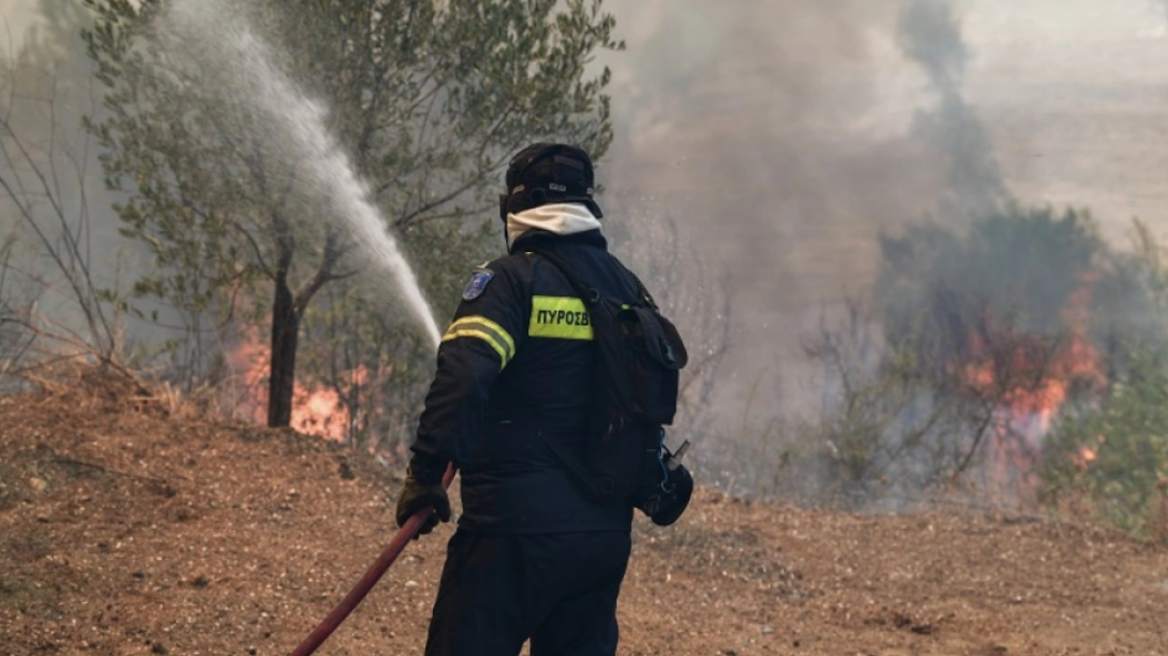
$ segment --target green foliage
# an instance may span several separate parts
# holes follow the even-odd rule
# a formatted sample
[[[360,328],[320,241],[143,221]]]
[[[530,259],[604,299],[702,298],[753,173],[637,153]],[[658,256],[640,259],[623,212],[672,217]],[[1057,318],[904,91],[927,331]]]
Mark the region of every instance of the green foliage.
[[[511,153],[532,140],[551,138],[579,143],[600,159],[612,140],[606,68],[592,75],[590,65],[596,50],[624,47],[613,39],[614,19],[602,10],[601,0],[452,0],[444,2],[405,0],[258,0],[242,10],[283,57],[278,64],[327,107],[330,132],[339,139],[389,225],[397,233],[428,294],[442,309],[452,308],[467,270],[502,249],[495,224],[495,181]],[[147,38],[170,3],[166,0],[84,0],[96,17],[85,39],[105,92],[104,113],[89,125],[106,151],[102,161],[109,187],[127,194],[118,208],[124,235],[147,246],[156,265],[135,283],[134,297],[164,300],[181,316],[190,339],[175,342],[185,349],[199,343],[209,322],[237,335],[266,322],[274,289],[288,289],[305,335],[302,381],[328,385],[350,364],[381,372],[417,369],[426,347],[402,337],[414,329],[359,273],[349,256],[357,248],[297,191],[297,166],[272,150],[263,120],[218,90],[217,74]],[[331,289],[328,302],[311,305],[319,290]],[[398,347],[398,342],[415,345],[410,354]],[[400,386],[413,390],[408,375]]]
[[[555,1],[497,0],[493,2],[332,1],[300,0],[294,9],[267,3],[257,19],[287,47],[289,68],[329,106],[333,132],[341,136],[362,176],[371,183],[377,203],[414,252],[450,251],[448,239],[465,242],[479,235],[451,229],[451,220],[491,218],[493,178],[511,153],[534,138],[552,137],[581,143],[600,158],[611,141],[607,69],[590,79],[585,71],[595,49],[621,47],[611,39],[615,21],[595,2],[572,1],[559,10]],[[140,8],[123,0],[86,0],[99,17],[86,39],[106,91],[107,118],[93,127],[110,152],[104,162],[111,187],[133,194],[120,209],[128,236],[145,241],[155,252],[160,272],[143,280],[138,293],[173,298],[179,306],[205,307],[215,290],[272,275],[279,245],[271,214],[291,212],[289,193],[277,183],[290,173],[266,157],[254,121],[228,100],[205,92],[216,84],[206,73],[142,39],[153,18],[166,9],[163,0],[145,1]],[[452,299],[455,286],[446,280],[436,296]],[[316,273],[313,265],[304,263],[302,277]],[[319,236],[302,240],[320,246]]]
[[[140,37],[159,10],[159,3],[102,2],[85,0],[95,14],[94,26],[84,34],[97,76],[106,88],[100,119],[86,122],[103,148],[101,162],[109,189],[127,193],[125,201],[114,206],[122,222],[121,235],[140,242],[153,257],[154,263],[133,284],[132,297],[157,299],[175,308],[198,338],[198,323],[215,313],[221,321],[231,317],[241,290],[252,301],[260,296],[255,285],[272,272],[274,215],[285,210],[286,197],[257,183],[269,171],[255,160],[262,155],[254,142],[247,143],[246,133],[225,138],[225,122],[246,120],[217,99],[199,93],[200,73],[161,52]]]
[[[1138,536],[1168,541],[1168,525],[1163,523],[1168,505],[1168,350],[1140,350],[1129,354],[1126,359],[1128,366],[1097,405],[1081,408],[1064,416],[1047,440],[1041,474],[1045,482],[1043,500],[1054,507],[1068,509],[1084,504],[1103,518]]]
[[[1078,404],[1064,414],[1048,438],[1040,474],[1044,482],[1041,499],[1049,506],[1068,514],[1098,516],[1138,536],[1168,543],[1168,438],[1164,430],[1168,414],[1168,344],[1164,330],[1168,297],[1168,270],[1164,265],[1164,250],[1144,223],[1133,221],[1133,253],[1117,261],[1117,271],[1123,272],[1124,283],[1098,290],[1101,300],[1099,321],[1124,327],[1106,353],[1111,385],[1103,397],[1091,403]],[[1130,293],[1131,286],[1139,287],[1141,294]]]

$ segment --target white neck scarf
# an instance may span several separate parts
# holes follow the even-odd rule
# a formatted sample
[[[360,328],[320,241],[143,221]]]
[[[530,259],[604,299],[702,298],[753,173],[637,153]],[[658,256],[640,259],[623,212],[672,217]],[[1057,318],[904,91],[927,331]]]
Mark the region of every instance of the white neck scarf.
[[[578,203],[560,203],[543,205],[517,213],[508,214],[506,225],[509,245],[513,245],[518,238],[530,229],[538,229],[559,235],[575,234],[601,228],[600,222],[585,205]]]

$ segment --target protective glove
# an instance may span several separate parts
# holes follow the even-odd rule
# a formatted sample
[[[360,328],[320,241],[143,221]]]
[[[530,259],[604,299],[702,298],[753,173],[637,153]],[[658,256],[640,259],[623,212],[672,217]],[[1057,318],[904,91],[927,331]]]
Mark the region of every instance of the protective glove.
[[[652,522],[660,526],[667,526],[673,524],[683,513],[687,506],[692,495],[694,484],[692,476],[685,467],[679,463],[676,467],[668,472],[668,478],[664,487],[668,491],[661,494],[655,510],[649,515]]]
[[[413,464],[407,471],[406,481],[396,505],[396,523],[401,528],[415,513],[428,507],[433,507],[434,512],[430,514],[414,538],[431,533],[439,521],[448,522],[451,517],[451,509],[447,492],[440,479],[436,482],[425,482],[415,475]]]

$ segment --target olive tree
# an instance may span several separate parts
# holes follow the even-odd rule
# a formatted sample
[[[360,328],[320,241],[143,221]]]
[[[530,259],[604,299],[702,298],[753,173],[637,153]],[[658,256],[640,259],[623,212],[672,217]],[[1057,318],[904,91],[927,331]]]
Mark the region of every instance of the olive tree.
[[[494,204],[490,191],[510,154],[533,138],[552,138],[579,143],[600,157],[611,143],[607,68],[596,71],[589,65],[596,51],[623,47],[613,39],[614,21],[597,0],[297,0],[282,2],[257,0],[240,8],[216,2],[208,11],[231,8],[221,20],[246,20],[281,54],[280,65],[327,111],[328,128],[369,188],[369,195],[422,271],[420,277],[432,298],[451,298],[450,264],[481,250],[481,227]],[[169,11],[186,0],[85,0],[96,16],[85,37],[105,92],[103,116],[90,124],[106,152],[103,163],[109,187],[127,193],[118,208],[125,235],[148,246],[156,266],[138,279],[134,294],[169,302],[189,326],[196,324],[270,326],[269,425],[289,424],[301,325],[322,288],[354,284],[359,269],[348,257],[356,245],[342,232],[313,215],[320,212],[299,193],[304,175],[266,137],[264,119],[221,92],[217,72],[155,38]],[[352,310],[352,302],[322,306],[318,315]],[[341,326],[319,315],[317,330]],[[194,330],[195,339],[178,346],[192,349],[202,331]],[[331,338],[340,341],[358,333],[347,331]]]

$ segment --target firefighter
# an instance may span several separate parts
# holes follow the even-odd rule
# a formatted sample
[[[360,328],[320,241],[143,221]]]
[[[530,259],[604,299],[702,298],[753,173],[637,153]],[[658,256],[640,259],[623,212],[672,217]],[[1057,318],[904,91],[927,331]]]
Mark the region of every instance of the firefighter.
[[[592,332],[585,306],[568,281],[552,264],[531,251],[551,247],[577,270],[586,273],[600,291],[617,298],[637,298],[637,282],[608,251],[594,194],[594,166],[585,150],[565,144],[539,143],[522,150],[511,160],[500,205],[509,254],[473,271],[453,320],[441,340],[436,374],[428,393],[395,517],[400,526],[417,511],[433,505],[436,511],[421,533],[451,518],[450,504],[440,480],[449,463],[460,471],[463,512],[449,544],[424,652],[429,656],[515,656],[529,638],[532,656],[615,655],[618,635],[615,607],[630,553],[631,505],[597,503],[551,450],[547,440],[558,440],[568,449],[582,449],[588,422]]]

